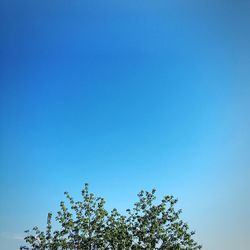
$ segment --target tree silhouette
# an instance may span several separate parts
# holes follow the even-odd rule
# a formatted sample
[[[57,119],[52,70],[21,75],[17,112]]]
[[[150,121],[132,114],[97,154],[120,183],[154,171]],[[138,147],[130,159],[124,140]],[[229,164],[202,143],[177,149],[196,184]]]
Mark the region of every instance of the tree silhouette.
[[[52,231],[52,214],[49,213],[47,219],[47,227],[45,231],[41,231],[38,227],[34,227],[31,232],[27,230],[25,240],[29,247],[24,246],[19,249],[27,250],[29,249],[36,250],[119,250],[193,250],[202,248],[193,238],[194,232],[189,230],[189,226],[179,218],[181,210],[175,211],[175,204],[178,201],[171,196],[165,196],[158,205],[156,203],[155,188],[151,192],[141,191],[138,195],[138,200],[132,209],[127,209],[126,215],[122,215],[114,208],[110,213],[104,208],[105,200],[99,197],[95,197],[94,194],[89,192],[88,184],[85,184],[82,193],[82,201],[76,201],[65,191],[65,195],[69,203],[68,208],[63,201],[60,204],[60,209],[57,213],[55,219],[61,227],[57,230]]]

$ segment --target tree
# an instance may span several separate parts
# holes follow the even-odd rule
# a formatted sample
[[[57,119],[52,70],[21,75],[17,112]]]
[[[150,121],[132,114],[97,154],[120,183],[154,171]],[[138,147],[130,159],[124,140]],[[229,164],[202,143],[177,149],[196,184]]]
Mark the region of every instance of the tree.
[[[126,215],[122,215],[114,208],[110,213],[104,208],[105,200],[89,192],[88,184],[85,184],[82,193],[82,201],[76,201],[65,191],[65,195],[69,203],[68,208],[63,201],[60,204],[60,208],[55,219],[60,225],[59,229],[52,231],[52,214],[49,213],[47,219],[47,227],[45,231],[41,231],[38,227],[34,227],[32,231],[26,230],[27,236],[24,238],[29,247],[22,247],[19,249],[46,250],[143,250],[193,250],[202,248],[193,238],[194,232],[189,230],[188,225],[182,221],[179,217],[181,210],[175,211],[175,205],[177,201],[173,196],[165,196],[158,205],[156,203],[155,188],[150,192],[141,191],[138,195],[138,200],[132,209],[128,209]]]

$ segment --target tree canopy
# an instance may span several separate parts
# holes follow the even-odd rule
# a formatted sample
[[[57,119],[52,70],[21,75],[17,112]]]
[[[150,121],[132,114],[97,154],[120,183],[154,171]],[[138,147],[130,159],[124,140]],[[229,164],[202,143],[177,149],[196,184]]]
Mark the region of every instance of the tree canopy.
[[[27,236],[24,238],[28,246],[23,246],[19,249],[46,250],[164,250],[190,250],[201,249],[201,247],[193,238],[194,232],[189,230],[189,226],[180,219],[181,210],[176,211],[175,206],[178,200],[171,196],[165,196],[158,204],[156,201],[155,188],[151,192],[145,191],[141,191],[138,195],[138,200],[134,205],[132,209],[127,209],[125,215],[120,214],[116,208],[109,212],[105,208],[105,200],[89,192],[88,184],[85,184],[82,193],[82,201],[76,201],[66,192],[64,193],[69,203],[60,202],[60,209],[55,217],[55,219],[59,225],[54,231],[52,228],[52,213],[48,213],[47,220],[47,228],[43,231],[35,226],[31,231],[26,230]]]

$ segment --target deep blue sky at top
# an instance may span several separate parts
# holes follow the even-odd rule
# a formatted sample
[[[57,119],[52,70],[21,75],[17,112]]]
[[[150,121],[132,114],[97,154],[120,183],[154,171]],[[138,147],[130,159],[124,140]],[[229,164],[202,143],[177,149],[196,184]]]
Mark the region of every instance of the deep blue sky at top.
[[[89,182],[94,192],[107,198],[108,206],[124,209],[134,202],[136,191],[157,187],[160,195],[171,193],[179,197],[187,219],[198,232],[197,236],[207,249],[245,249],[242,227],[249,202],[244,199],[249,193],[248,179],[249,175],[249,109],[250,103],[249,72],[249,1],[98,1],[76,0],[66,1],[2,0],[0,4],[0,94],[1,98],[0,137],[0,244],[7,250],[15,249],[21,243],[19,239],[26,228],[45,223],[47,211],[56,210],[65,190],[77,196],[84,182]],[[231,206],[225,216],[224,209],[235,202],[231,196],[237,197],[240,207]],[[227,220],[228,213],[233,218],[234,232]],[[238,240],[228,241],[227,237],[232,234],[237,235]]]

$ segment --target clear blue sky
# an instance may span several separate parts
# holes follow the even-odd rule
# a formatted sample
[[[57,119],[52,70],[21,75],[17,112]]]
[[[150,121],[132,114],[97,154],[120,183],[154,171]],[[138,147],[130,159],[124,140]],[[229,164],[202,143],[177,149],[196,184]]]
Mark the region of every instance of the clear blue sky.
[[[183,208],[183,217],[197,233],[197,240],[208,250],[245,250],[249,246],[250,190],[249,180],[250,148],[250,38],[249,27],[250,0],[214,1],[124,0],[120,1],[110,0],[1,0],[0,5],[0,113],[0,250],[18,250],[24,230],[36,225],[45,226],[47,211],[57,211],[65,189],[78,198],[83,183],[88,182],[93,192],[107,199],[107,208],[116,207],[123,211],[133,203],[139,190],[156,188],[159,195],[172,194],[179,198],[179,206]]]

